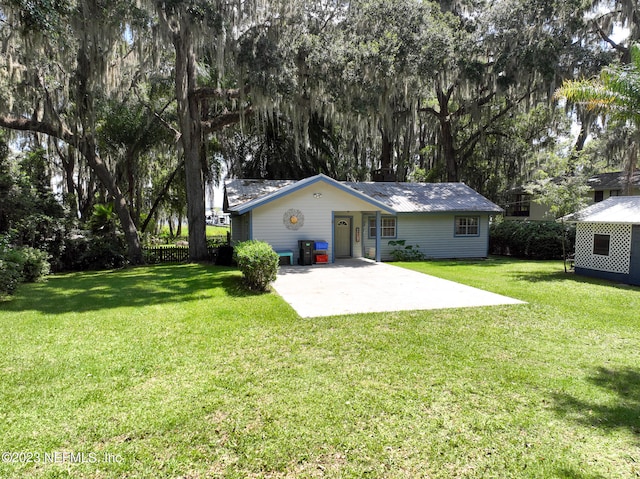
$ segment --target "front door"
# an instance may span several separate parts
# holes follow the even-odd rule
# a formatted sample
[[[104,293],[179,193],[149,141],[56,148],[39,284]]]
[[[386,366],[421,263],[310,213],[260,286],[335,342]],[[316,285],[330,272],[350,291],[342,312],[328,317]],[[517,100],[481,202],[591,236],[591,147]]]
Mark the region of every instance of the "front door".
[[[351,217],[335,217],[335,242],[334,246],[335,250],[335,258],[341,258],[350,257],[352,256]]]

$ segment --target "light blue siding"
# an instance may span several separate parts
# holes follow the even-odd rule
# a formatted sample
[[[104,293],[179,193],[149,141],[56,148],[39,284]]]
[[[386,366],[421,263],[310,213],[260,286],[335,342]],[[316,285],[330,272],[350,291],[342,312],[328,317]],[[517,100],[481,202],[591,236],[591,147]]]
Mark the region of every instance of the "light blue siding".
[[[397,214],[397,236],[394,241],[404,240],[406,245],[411,245],[418,248],[427,258],[479,258],[488,256],[488,234],[489,224],[488,215],[480,214],[466,213],[462,216],[480,216],[480,228],[479,235],[464,237],[455,235],[455,217],[461,215],[447,214]],[[369,238],[368,231],[368,220],[371,216],[364,215],[363,219],[364,243],[363,243],[365,255],[371,257],[370,253],[375,250],[375,238]],[[381,238],[381,255],[383,261],[392,260],[391,251],[396,248],[387,243],[393,239]]]
[[[333,224],[334,216],[348,216],[353,217],[353,226],[359,226],[360,220],[360,211],[371,209],[373,205],[361,199],[339,189],[330,184],[319,182],[300,189],[254,209],[252,213],[252,230],[253,239],[269,242],[275,249],[288,249],[294,251],[294,262],[298,259],[298,240],[328,241],[329,245],[327,253],[333,259]],[[304,225],[296,230],[288,229],[283,222],[283,215],[289,208],[294,208],[300,211],[304,216]],[[355,242],[355,235],[352,235],[354,244],[352,249],[354,256],[358,256],[361,250],[360,244]]]
[[[231,238],[232,244],[248,240],[250,239],[250,212],[240,216],[231,216]]]

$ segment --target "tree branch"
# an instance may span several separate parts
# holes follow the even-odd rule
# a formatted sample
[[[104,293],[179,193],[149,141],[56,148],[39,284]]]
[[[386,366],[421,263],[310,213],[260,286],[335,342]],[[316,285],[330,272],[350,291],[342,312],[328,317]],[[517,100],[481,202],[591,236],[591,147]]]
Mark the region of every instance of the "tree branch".
[[[174,170],[169,176],[163,187],[158,195],[155,200],[146,218],[141,227],[141,232],[144,233],[149,224],[150,221],[158,208],[160,203],[167,193],[172,183],[180,169],[184,167],[185,161],[183,158],[178,165]]]
[[[424,107],[418,109],[418,112],[427,113],[431,114],[437,117],[439,116],[439,112],[432,107]]]
[[[175,138],[176,143],[180,140],[181,132],[179,131],[163,118],[162,115],[166,110],[175,100],[173,98],[166,103],[160,112],[156,111],[154,107],[149,103],[144,100],[136,89],[135,93],[139,100],[153,115],[155,119],[159,121],[162,126],[173,134]],[[151,124],[151,121],[149,120],[145,129],[146,132]]]
[[[214,131],[218,131],[223,129],[226,127],[240,122],[243,116],[250,116],[253,112],[253,108],[250,106],[243,111],[226,112],[221,114],[210,120],[204,121],[202,123],[202,131],[205,133],[210,133]]]
[[[197,100],[200,100],[208,98],[213,98],[227,100],[240,98],[242,94],[247,94],[250,90],[249,86],[245,86],[244,89],[237,88],[233,89],[227,89],[208,87],[200,87],[193,90],[189,93]]]
[[[471,151],[480,138],[482,134],[486,133],[490,126],[506,114],[515,106],[527,97],[531,92],[527,91],[526,93],[514,101],[507,100],[506,105],[497,113],[487,120],[488,121],[466,140],[462,144],[459,149],[466,152]],[[466,157],[467,153],[464,154]]]
[[[624,62],[628,63],[630,56],[630,50],[626,47],[617,43],[610,38],[597,22],[595,19],[593,23],[597,32],[604,41],[612,46],[617,51],[621,52]]]
[[[8,116],[0,116],[0,127],[5,128],[10,130],[35,132],[42,133],[61,140],[72,145],[76,145],[77,139],[75,135],[70,131],[62,126],[58,127],[50,123],[31,119]]]
[[[489,92],[486,96],[476,100],[473,102],[464,104],[450,115],[454,117],[460,117],[468,112],[470,109],[483,106],[491,101],[495,97],[496,93],[494,92]]]

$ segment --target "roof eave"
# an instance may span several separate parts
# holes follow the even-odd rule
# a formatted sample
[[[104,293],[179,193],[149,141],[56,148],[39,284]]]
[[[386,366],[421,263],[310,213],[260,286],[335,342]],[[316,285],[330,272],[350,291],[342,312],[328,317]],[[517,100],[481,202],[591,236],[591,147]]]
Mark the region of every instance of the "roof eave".
[[[413,210],[409,211],[405,210],[399,210],[395,213],[410,214],[499,214],[504,213],[504,209],[494,209],[490,210],[484,209],[471,208],[467,209],[449,209],[427,210]]]
[[[583,223],[602,224],[625,225],[635,225],[640,224],[640,219],[637,221],[622,221],[600,220],[592,220],[588,218],[583,219],[579,219],[565,220],[566,223]]]

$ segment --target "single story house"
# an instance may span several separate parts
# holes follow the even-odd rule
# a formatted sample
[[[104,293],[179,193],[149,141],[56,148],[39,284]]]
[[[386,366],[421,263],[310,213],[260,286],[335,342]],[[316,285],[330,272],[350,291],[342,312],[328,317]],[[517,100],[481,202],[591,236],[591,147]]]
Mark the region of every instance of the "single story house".
[[[606,279],[628,284],[640,285],[640,196],[614,196],[592,205],[578,212],[563,218],[567,221],[576,223],[575,270],[576,274]]]
[[[627,173],[622,171],[598,174],[593,175],[587,179],[587,185],[589,189],[587,200],[588,204],[601,202],[607,198],[626,195],[640,195],[640,170],[636,170],[628,179]],[[507,194],[506,202],[503,206],[505,210],[505,219],[540,221],[552,219],[548,205],[536,202],[534,198],[523,186],[511,189]],[[558,182],[563,178],[558,177],[551,180]]]
[[[255,239],[269,242],[277,252],[292,252],[292,263],[298,262],[300,255],[299,241],[314,241],[327,262],[334,262],[336,258],[367,257],[380,261],[392,259],[391,251],[396,247],[388,241],[402,241],[421,251],[426,257],[439,258],[487,257],[488,253],[489,216],[502,213],[502,209],[463,183],[438,183],[344,182],[321,174],[298,181],[292,180],[233,179],[225,182],[224,211],[231,215],[231,242]]]

